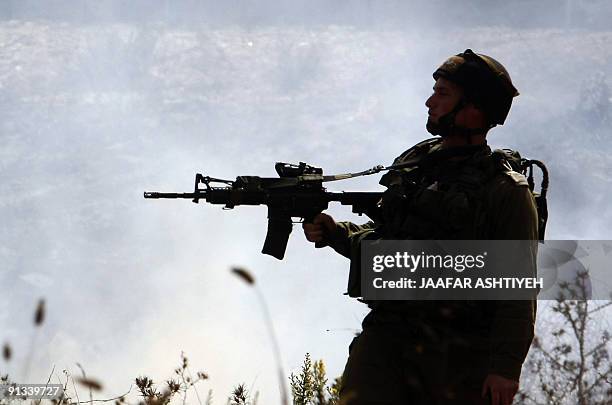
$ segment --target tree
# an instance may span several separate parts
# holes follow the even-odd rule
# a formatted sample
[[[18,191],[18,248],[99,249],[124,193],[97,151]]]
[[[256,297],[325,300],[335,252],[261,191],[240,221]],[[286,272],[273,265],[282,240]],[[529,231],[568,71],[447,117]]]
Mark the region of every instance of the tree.
[[[560,320],[549,334],[537,336],[534,340],[527,364],[529,374],[527,387],[516,395],[520,403],[556,405],[574,404],[585,405],[612,404],[612,363],[610,357],[611,335],[597,320],[605,309],[612,305],[611,301],[569,300],[562,295],[554,303],[551,310]],[[587,297],[588,272],[579,272],[574,287],[566,283],[561,286],[572,296]]]

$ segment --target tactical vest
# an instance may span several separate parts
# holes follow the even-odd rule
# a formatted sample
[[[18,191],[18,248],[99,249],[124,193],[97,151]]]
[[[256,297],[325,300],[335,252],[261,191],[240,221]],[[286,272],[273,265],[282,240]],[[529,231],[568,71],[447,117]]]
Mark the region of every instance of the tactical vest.
[[[509,150],[492,150],[486,145],[472,145],[449,149],[441,149],[441,138],[432,138],[415,145],[395,159],[393,169],[381,178],[380,183],[387,188],[379,205],[380,210],[372,230],[364,232],[358,236],[356,242],[367,239],[460,240],[473,240],[492,239],[488,232],[488,216],[492,214],[486,211],[485,196],[487,184],[498,176],[505,176],[512,184],[529,187],[535,197],[538,214],[540,239],[544,238],[547,215],[546,206],[546,189],[548,185],[548,177],[544,165],[537,161],[522,159],[517,152]],[[357,257],[351,260],[348,294],[354,297],[360,297],[360,263]],[[533,164],[541,165],[544,175],[541,195],[533,191]],[[522,173],[528,170],[530,175],[527,179]]]
[[[495,177],[503,173],[518,185],[528,185],[525,178],[512,170],[506,160],[493,153],[487,145],[480,145],[441,150],[441,138],[434,138],[422,142],[400,155],[394,162],[394,166],[400,166],[405,162],[418,162],[407,167],[390,171],[382,177],[380,184],[388,188],[381,202],[381,224],[378,230],[384,239],[463,239],[490,239],[486,232],[486,213],[483,207],[483,194],[485,185]]]

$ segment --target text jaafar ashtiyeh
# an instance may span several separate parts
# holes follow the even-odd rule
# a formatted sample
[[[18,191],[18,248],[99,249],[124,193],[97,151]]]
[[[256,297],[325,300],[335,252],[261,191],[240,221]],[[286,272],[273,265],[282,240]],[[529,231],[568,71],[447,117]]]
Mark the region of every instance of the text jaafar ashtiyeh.
[[[445,278],[423,278],[418,281],[414,279],[404,277],[397,280],[385,280],[381,278],[373,278],[373,285],[375,289],[413,289],[417,288],[422,289],[528,289],[543,288],[544,283],[542,278],[535,278],[531,277],[523,278],[515,278],[507,277],[495,278],[491,277],[465,278],[455,278],[451,277]]]

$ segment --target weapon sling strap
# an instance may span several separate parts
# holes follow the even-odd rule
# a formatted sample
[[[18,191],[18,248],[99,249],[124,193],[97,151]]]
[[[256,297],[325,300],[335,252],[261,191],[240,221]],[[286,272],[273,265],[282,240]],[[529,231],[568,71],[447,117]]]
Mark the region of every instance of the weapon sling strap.
[[[547,199],[547,192],[549,185],[549,176],[548,171],[544,163],[538,160],[533,160],[521,158],[517,152],[507,149],[498,149],[493,151],[493,155],[506,160],[511,165],[512,169],[526,176],[529,187],[535,199],[538,216],[538,234],[539,240],[545,240],[545,231],[548,218]],[[435,151],[429,154],[417,154],[416,156],[408,158],[399,163],[393,164],[389,166],[378,165],[370,169],[359,172],[325,176],[322,176],[322,182],[328,182],[358,177],[380,173],[382,171],[396,170],[421,165],[426,161],[431,162],[435,160],[471,155],[483,145],[466,145],[450,149],[443,149]],[[542,174],[542,180],[539,193],[535,191],[534,176],[534,166],[538,167]],[[403,154],[407,155],[421,147],[433,145],[432,140],[428,140],[424,142],[416,145]]]

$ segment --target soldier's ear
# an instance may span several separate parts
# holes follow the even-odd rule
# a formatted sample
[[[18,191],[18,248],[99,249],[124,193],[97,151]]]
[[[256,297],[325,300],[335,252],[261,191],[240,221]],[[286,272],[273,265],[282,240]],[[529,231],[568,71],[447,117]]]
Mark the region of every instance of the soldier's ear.
[[[470,110],[478,110],[479,121],[481,118],[484,123],[488,123],[491,117],[489,116],[490,112],[490,108],[487,108],[486,101],[487,100],[483,100],[479,97],[472,95],[466,95],[465,99],[465,104],[470,107]]]
[[[476,124],[480,126],[484,127],[487,122],[487,114],[484,108],[477,103],[470,101],[466,101],[464,108],[464,113],[467,119],[469,120],[471,124]]]

